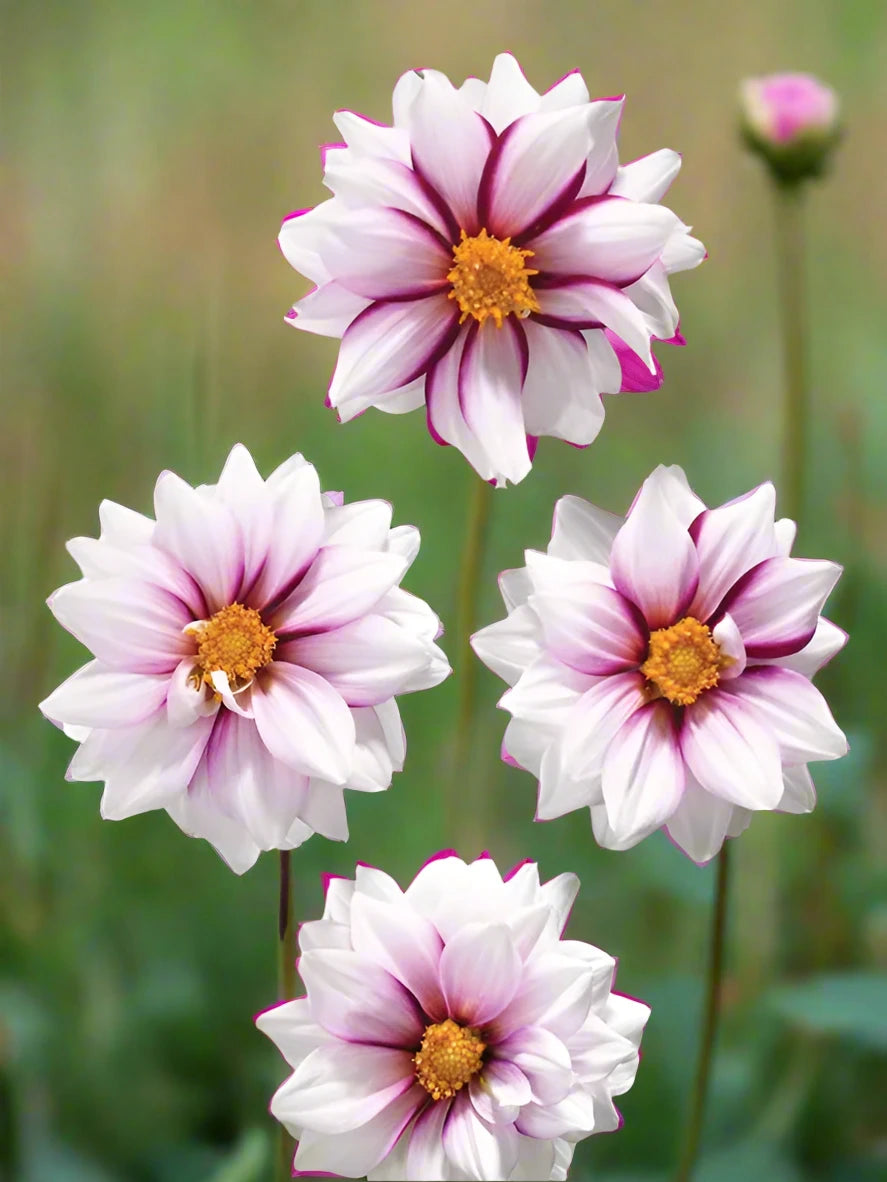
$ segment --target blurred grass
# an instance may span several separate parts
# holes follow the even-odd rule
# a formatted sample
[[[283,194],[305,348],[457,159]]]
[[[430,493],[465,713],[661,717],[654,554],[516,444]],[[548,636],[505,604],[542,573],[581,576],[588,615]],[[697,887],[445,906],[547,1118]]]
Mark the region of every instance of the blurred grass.
[[[496,499],[481,614],[485,622],[501,614],[493,575],[547,541],[554,498],[570,490],[620,512],[657,461],[682,463],[702,496],[717,503],[777,474],[780,374],[769,198],[761,171],[741,153],[732,125],[739,77],[776,68],[811,68],[840,90],[848,132],[832,177],[809,200],[813,400],[811,495],[799,549],[847,565],[829,614],[852,633],[852,644],[819,681],[854,744],[848,760],[820,767],[821,806],[812,817],[761,816],[740,843],[726,1014],[701,1180],[868,1182],[887,1171],[882,1057],[871,1035],[887,1002],[887,804],[883,721],[887,499],[884,311],[887,237],[884,231],[887,10],[866,0],[651,4],[454,0],[446,4],[292,2],[2,3],[4,178],[0,483],[0,644],[3,658],[0,883],[0,1176],[28,1182],[242,1182],[268,1176],[266,1103],[285,1068],[250,1022],[274,993],[275,859],[236,880],[207,845],[184,838],[162,813],[111,826],[98,821],[98,787],[63,782],[72,744],[37,716],[35,705],[83,656],[50,619],[42,600],[76,573],[62,542],[95,529],[102,496],[148,511],[155,474],[169,466],[193,482],[214,478],[231,443],[242,438],[266,471],[298,449],[318,465],[326,486],[393,500],[396,520],[420,525],[425,545],[408,583],[452,625],[459,546],[471,477],[460,455],[429,442],[422,417],[369,414],[341,429],[322,403],[335,343],[292,333],[281,317],[304,286],[273,245],[281,215],[322,198],[317,144],[335,137],[330,112],[345,105],[386,120],[394,79],[412,65],[485,75],[496,51],[512,49],[539,88],[579,65],[595,94],[627,93],[623,160],[668,144],[684,152],[685,170],[668,200],[709,245],[710,262],[674,284],[689,348],[663,351],[664,391],[610,400],[602,438],[583,453],[544,439],[532,477]],[[493,710],[501,685],[484,671],[476,761],[463,805],[479,836],[502,866],[529,854],[548,876],[574,868],[584,881],[570,931],[621,956],[619,987],[654,1004],[637,1085],[624,1100],[625,1129],[579,1146],[573,1177],[609,1182],[655,1182],[668,1176],[688,1092],[711,879],[656,838],[623,855],[597,849],[582,815],[533,826],[533,780],[496,761],[505,717]],[[343,848],[315,838],[294,858],[299,915],[320,912],[320,871],[350,872],[357,858],[379,864],[406,881],[430,852],[450,842],[443,807],[457,688],[455,681],[402,703],[409,744],[408,767],[385,796],[350,800],[351,842]],[[762,878],[775,884],[764,917],[755,887]],[[761,927],[776,924],[777,947],[760,951]],[[741,967],[764,960],[762,980],[749,980]]]

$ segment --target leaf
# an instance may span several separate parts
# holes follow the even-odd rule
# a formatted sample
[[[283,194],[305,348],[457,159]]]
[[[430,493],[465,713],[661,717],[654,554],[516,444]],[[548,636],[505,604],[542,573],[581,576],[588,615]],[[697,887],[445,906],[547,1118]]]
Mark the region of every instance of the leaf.
[[[794,1025],[822,1034],[842,1035],[866,1046],[881,1050],[887,1049],[887,973],[867,972],[848,972],[817,976],[800,983],[779,987],[770,996],[769,1003],[774,1010]]]

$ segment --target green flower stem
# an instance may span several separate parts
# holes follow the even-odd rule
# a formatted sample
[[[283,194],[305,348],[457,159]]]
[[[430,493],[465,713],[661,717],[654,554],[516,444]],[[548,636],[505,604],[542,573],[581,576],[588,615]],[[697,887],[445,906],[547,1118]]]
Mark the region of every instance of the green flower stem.
[[[296,994],[296,927],[292,915],[291,850],[280,850],[279,855],[280,876],[279,883],[278,939],[278,1000],[285,1001],[293,999]],[[277,1162],[275,1174],[277,1182],[290,1182],[292,1175],[292,1163],[295,1150],[295,1142],[281,1123],[279,1127]]]
[[[783,484],[781,506],[784,513],[798,522],[803,517],[805,506],[807,423],[808,416],[805,338],[803,184],[775,184],[774,189],[776,204],[776,247],[782,316],[785,387],[783,434]]]
[[[716,1042],[723,974],[729,870],[728,842],[725,842],[718,856],[716,885],[709,952],[705,1003],[694,1085],[685,1140],[674,1182],[689,1182],[697,1157],[704,1120],[706,1100],[713,1053]]]
[[[482,794],[473,790],[471,770],[472,742],[474,731],[478,661],[470,646],[470,637],[476,629],[483,553],[487,535],[494,488],[472,474],[473,488],[470,496],[469,515],[462,560],[456,612],[457,642],[456,672],[459,680],[459,700],[453,759],[453,778],[449,801],[449,840],[454,840],[461,855],[466,858],[481,851],[467,848],[483,830],[477,811]],[[470,827],[464,818],[470,814],[473,819]],[[466,809],[466,800],[470,801],[470,809]]]

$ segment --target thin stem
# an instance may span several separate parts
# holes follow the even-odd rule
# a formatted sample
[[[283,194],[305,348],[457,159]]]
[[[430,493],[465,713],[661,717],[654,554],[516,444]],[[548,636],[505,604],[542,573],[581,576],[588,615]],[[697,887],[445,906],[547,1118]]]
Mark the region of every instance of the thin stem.
[[[675,1177],[675,1182],[689,1182],[696,1161],[702,1131],[710,1072],[717,1032],[723,971],[729,870],[728,846],[725,842],[718,857],[717,879],[712,919],[706,994],[697,1064],[689,1118],[683,1150]]]
[[[296,930],[292,915],[291,850],[280,850],[279,862],[278,957],[278,1000],[283,1001],[294,999],[296,991],[296,975],[295,962],[296,958],[295,935]],[[279,1129],[276,1174],[277,1182],[291,1182],[293,1157],[295,1152],[295,1142],[281,1123]]]
[[[803,516],[805,492],[807,425],[808,409],[805,347],[804,252],[803,189],[801,185],[775,184],[774,188],[776,205],[776,245],[782,319],[785,378],[785,393],[783,435],[783,487],[782,506],[787,516],[797,521]]]
[[[462,560],[456,612],[458,645],[457,669],[460,685],[457,725],[454,742],[453,781],[450,799],[449,827],[454,839],[464,842],[471,841],[474,832],[468,832],[464,819],[466,814],[464,803],[470,791],[471,752],[475,713],[477,661],[470,646],[470,637],[476,629],[482,560],[494,490],[485,482],[474,477]],[[464,857],[468,857],[472,851],[460,850]],[[474,797],[472,807],[476,810],[478,797]]]

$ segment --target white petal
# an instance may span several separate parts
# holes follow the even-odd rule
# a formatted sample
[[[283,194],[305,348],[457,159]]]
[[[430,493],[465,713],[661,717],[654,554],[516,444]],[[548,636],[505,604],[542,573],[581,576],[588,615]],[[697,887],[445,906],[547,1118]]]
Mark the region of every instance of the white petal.
[[[450,207],[460,228],[464,228],[470,233],[476,232],[476,203],[478,186],[490,149],[490,137],[485,122],[443,74],[426,70],[421,87],[409,109],[408,121],[414,166],[438,191]]]
[[[610,557],[611,574],[616,588],[641,609],[651,630],[670,625],[681,617],[696,591],[698,583],[698,561],[691,537],[673,511],[669,502],[660,492],[661,482],[647,478],[623,526],[614,539]]]
[[[703,243],[689,234],[690,227],[679,225],[674,231],[668,240],[662,252],[661,261],[667,272],[672,273],[695,268],[705,260],[707,252]]]
[[[105,729],[129,726],[143,722],[155,714],[165,702],[169,680],[169,675],[136,674],[108,669],[98,661],[92,661],[77,671],[41,702],[39,707],[45,716],[58,725],[64,724]]]
[[[290,1066],[296,1068],[313,1051],[322,1045],[330,1045],[333,1038],[314,1021],[308,999],[304,997],[276,1005],[258,1015],[255,1020],[256,1027],[273,1041]]]
[[[505,924],[466,924],[446,945],[440,958],[440,982],[450,1015],[463,1024],[481,1026],[495,1019],[511,1001],[521,981],[522,966],[509,929]]]
[[[723,608],[730,613],[741,632],[749,657],[781,657],[797,652],[808,644],[814,636],[822,606],[840,576],[842,569],[839,565],[827,561],[777,557],[764,560],[742,577],[724,600]]]
[[[307,574],[293,592],[268,621],[281,641],[293,635],[333,629],[354,621],[368,613],[403,576],[408,564],[400,555],[342,545],[326,546],[319,551]]]
[[[107,732],[94,732],[87,744],[100,735],[104,741],[101,759],[104,769],[105,788],[101,803],[101,814],[104,819],[119,820],[159,807],[167,807],[168,803],[185,790],[202,756],[213,725],[213,718],[201,719],[191,727],[177,730],[168,726],[164,712],[160,711],[153,719],[136,727]],[[69,773],[72,778],[99,778],[94,776],[74,775],[74,760]]]
[[[804,675],[788,669],[772,666],[747,669],[743,676],[730,683],[728,692],[757,707],[777,738],[782,762],[789,765],[838,758],[846,754],[848,747],[846,737],[834,721],[824,697]]]
[[[650,344],[651,330],[644,315],[627,293],[608,281],[583,277],[572,279],[565,279],[556,286],[541,287],[538,292],[541,315],[552,318],[560,327],[580,329],[598,328],[602,325],[610,330],[641,358],[652,373],[654,365]]]
[[[659,700],[637,710],[617,732],[607,750],[602,771],[603,794],[610,825],[620,841],[627,841],[634,835],[645,835],[662,825],[675,811],[684,790],[684,764],[677,737],[673,708]]]
[[[485,88],[479,110],[498,134],[515,120],[538,109],[541,97],[527,80],[518,62],[510,53],[499,53],[494,60],[489,82]]]
[[[720,850],[728,832],[735,809],[731,803],[704,790],[688,772],[683,796],[675,812],[669,817],[666,828],[670,839],[697,864],[703,865],[712,859]]]
[[[356,1043],[330,1042],[314,1051],[303,1060],[289,1080],[276,1092],[271,1103],[272,1114],[286,1125],[323,1134],[343,1134],[366,1124],[412,1086],[412,1065],[408,1052]]]
[[[577,445],[589,445],[597,436],[604,421],[604,408],[599,395],[598,377],[586,343],[580,331],[558,329],[538,324],[530,319],[523,324],[529,351],[529,364],[523,390],[523,406],[526,430],[531,435],[557,437]]]
[[[579,194],[579,198],[604,194],[609,188],[616,174],[618,163],[617,135],[624,105],[624,98],[595,100],[589,104],[589,119],[592,136],[592,147],[586,163],[585,176]]]
[[[427,408],[429,429],[437,441],[454,446],[462,453],[483,480],[490,481],[494,475],[494,462],[487,449],[486,441],[478,436],[468,424],[460,401],[459,376],[463,354],[468,338],[468,330],[460,332],[453,345],[437,362],[429,372],[426,385]]]
[[[545,724],[561,725],[566,713],[595,680],[589,676],[569,668],[561,662],[549,657],[542,657],[527,669],[516,686],[506,692],[500,702],[502,708],[508,710],[516,717]]]
[[[305,331],[340,339],[354,319],[370,305],[370,301],[353,293],[334,280],[322,284],[293,305],[286,317],[287,322]]]
[[[355,897],[352,906],[352,938],[355,951],[385,968],[417,998],[425,1014],[435,1021],[442,1021],[447,1015],[439,980],[439,968],[443,942],[433,925],[402,900],[394,903],[379,901],[359,892]]]
[[[489,1125],[478,1116],[471,1104],[469,1096],[463,1091],[454,1101],[443,1131],[444,1146],[449,1159],[464,1176],[475,1179],[507,1179],[517,1162],[518,1146],[518,1135],[512,1125]]]
[[[300,1134],[294,1167],[305,1175],[317,1174],[352,1178],[403,1177],[400,1173],[393,1175],[377,1173],[377,1169],[389,1156],[397,1152],[400,1137],[427,1095],[419,1085],[415,1085],[390,1103],[373,1119],[353,1130],[332,1135],[318,1134],[306,1130]]]
[[[699,587],[688,612],[699,620],[707,620],[717,608],[726,594],[744,573],[762,561],[775,555],[777,550],[774,532],[775,490],[771,482],[766,482],[744,496],[714,509],[705,510],[693,523],[691,533],[695,543],[699,562]]]
[[[778,743],[763,713],[753,705],[719,689],[708,691],[685,711],[681,736],[681,749],[689,769],[703,788],[728,802],[750,809],[774,809],[783,792],[782,769]]]
[[[578,206],[528,244],[534,252],[533,265],[546,272],[557,272],[567,275],[584,275],[622,285],[636,281],[659,259],[678,222],[674,214],[664,206],[613,198]]]
[[[563,110],[541,111],[525,115],[511,124],[496,144],[484,174],[478,199],[479,219],[495,235],[502,238],[524,233],[564,199],[578,192],[579,175],[584,168],[592,144],[588,107],[574,107]]]
[[[806,765],[799,765],[792,767],[784,768],[784,791],[777,807],[779,811],[795,814],[803,814],[811,812],[816,804],[816,793],[812,778]]]
[[[401,302],[372,304],[351,323],[343,338],[329,392],[330,405],[340,409],[342,418],[351,418],[387,394],[397,391],[426,372],[455,336],[459,311],[444,293],[429,297]]]
[[[327,949],[306,951],[299,962],[299,973],[305,983],[315,1019],[331,1034],[354,1043],[375,1044],[380,1047],[419,1047],[425,1027],[415,1000],[402,984],[377,963],[348,949]],[[412,1079],[414,1066],[406,1052],[407,1074]],[[388,1059],[390,1070],[395,1073],[395,1060]]]
[[[488,324],[483,330],[471,332],[463,352],[459,374],[459,401],[468,427],[481,442],[491,461],[496,481],[518,483],[531,469],[521,398],[522,381],[521,342],[525,343],[522,331],[511,316],[500,329]]]
[[[437,233],[413,214],[393,209],[353,209],[348,219],[337,228],[326,251],[326,257],[338,281],[350,290],[367,299],[378,300],[413,298],[434,293],[447,286],[446,276],[452,264],[452,252]]]
[[[339,694],[319,674],[281,662],[274,662],[253,685],[252,702],[256,725],[263,741],[271,753],[296,771],[339,783],[346,782],[353,761],[355,730],[351,712]]]
[[[827,619],[820,617],[813,637],[807,645],[799,651],[780,658],[775,658],[775,663],[784,668],[793,670],[810,678],[832,659],[846,644],[849,638],[847,633]]]
[[[614,537],[624,523],[625,519],[601,509],[579,497],[570,495],[559,498],[555,506],[552,537],[548,547],[548,554],[559,558],[571,560],[585,560],[607,565]]]
[[[291,642],[285,649],[286,660],[319,673],[351,706],[370,706],[385,702],[397,694],[413,692],[439,684],[451,672],[448,664],[440,658],[438,649],[400,627],[392,620],[373,614],[351,622],[340,628],[318,633]]]
[[[85,579],[59,588],[49,597],[48,604],[55,618],[97,657],[109,669],[145,674],[170,674],[182,658],[194,652],[194,641],[181,631],[191,620],[190,614],[179,599],[158,587],[135,579],[107,578],[99,580]]]
[[[153,537],[154,544],[174,557],[194,578],[202,589],[210,614],[236,601],[244,571],[244,552],[242,536],[235,516],[222,500],[192,487],[172,472],[164,472],[158,479],[155,488],[154,501],[157,523]]]
[[[659,202],[681,169],[681,155],[670,149],[661,149],[620,167],[610,188],[611,193],[639,202]]]

